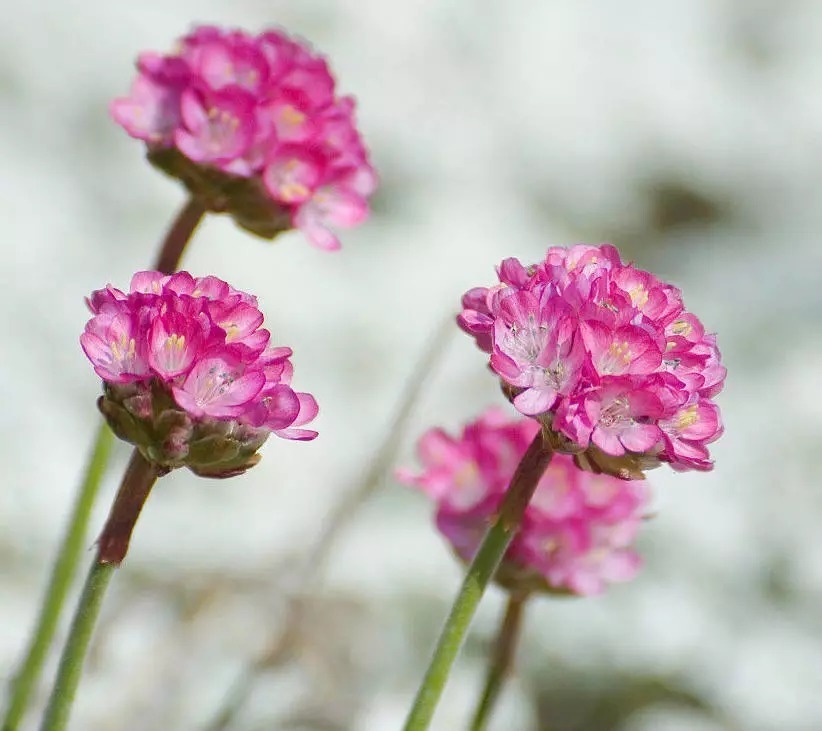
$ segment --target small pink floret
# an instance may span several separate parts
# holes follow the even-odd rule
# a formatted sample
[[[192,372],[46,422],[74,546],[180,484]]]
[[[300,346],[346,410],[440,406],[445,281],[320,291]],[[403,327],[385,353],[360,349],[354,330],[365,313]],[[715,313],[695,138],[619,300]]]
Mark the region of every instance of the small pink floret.
[[[204,94],[188,89],[182,94],[181,111],[184,125],[175,131],[174,140],[177,148],[193,161],[218,165],[228,164],[244,155],[251,147],[256,127],[254,112],[254,101],[250,94],[238,88],[230,87],[225,90]]]

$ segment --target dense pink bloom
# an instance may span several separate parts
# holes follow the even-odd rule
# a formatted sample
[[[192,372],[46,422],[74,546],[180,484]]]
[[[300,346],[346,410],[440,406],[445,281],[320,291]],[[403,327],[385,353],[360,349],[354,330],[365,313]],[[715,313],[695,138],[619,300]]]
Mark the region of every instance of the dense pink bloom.
[[[138,74],[127,97],[116,99],[111,106],[112,117],[133,137],[147,142],[151,161],[182,180],[216,210],[234,211],[249,203],[238,199],[256,195],[267,195],[272,217],[286,215],[318,247],[336,250],[340,243],[329,227],[353,227],[368,217],[368,199],[376,187],[376,177],[355,123],[353,98],[335,96],[335,82],[325,61],[307,46],[278,31],[267,31],[256,35],[202,25],[180,40],[175,54],[141,53],[137,65]],[[260,185],[237,193],[236,179],[258,180]],[[242,214],[242,225],[255,230]],[[159,153],[176,152],[181,159]],[[250,206],[259,215],[259,206]]]
[[[505,259],[498,268],[499,284],[488,288],[474,288],[464,295],[458,323],[490,357],[489,361],[518,410],[551,427],[570,453],[594,448],[606,456],[642,455],[645,467],[659,461],[670,462],[675,469],[712,469],[707,445],[723,433],[719,412],[712,399],[721,391],[725,376],[714,334],[707,334],[697,317],[685,310],[679,290],[622,261],[614,246],[551,247],[542,262],[526,268],[517,259]]]
[[[162,424],[179,430],[184,422],[191,438],[236,436],[245,446],[273,434],[287,439],[312,440],[318,433],[302,428],[317,415],[317,403],[310,394],[295,392],[290,385],[293,372],[290,348],[270,346],[270,332],[262,327],[263,319],[255,297],[235,289],[215,277],[194,278],[186,271],[167,276],[157,272],[139,272],[134,276],[128,293],[110,287],[93,292],[88,301],[93,315],[79,341],[97,373],[105,382],[107,403],[104,412],[117,422],[115,429],[126,430],[128,440],[143,444],[135,435],[135,426],[115,408],[121,404],[138,423],[147,443],[162,430],[165,440],[169,435]],[[176,444],[171,462],[187,462]]]
[[[568,455],[556,454],[541,480],[523,518],[521,526],[505,556],[498,579],[511,588],[539,588],[585,595],[600,593],[610,582],[631,580],[641,567],[641,560],[631,547],[650,497],[645,481],[625,481],[580,470]],[[426,433],[418,442],[418,454],[423,466],[421,474],[399,469],[398,479],[422,489],[437,503],[436,524],[463,561],[470,561],[499,506],[518,463],[540,427],[535,420],[526,418],[511,419],[500,409],[492,408],[454,437],[437,428]]]

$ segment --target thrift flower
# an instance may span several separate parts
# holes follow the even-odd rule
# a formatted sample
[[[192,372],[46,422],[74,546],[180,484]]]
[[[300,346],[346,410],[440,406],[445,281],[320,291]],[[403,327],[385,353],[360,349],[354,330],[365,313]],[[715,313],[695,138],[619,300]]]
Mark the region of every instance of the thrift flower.
[[[585,595],[601,593],[610,582],[631,580],[641,567],[641,559],[631,547],[651,494],[645,481],[625,481],[603,474],[594,474],[578,469],[571,457],[557,453],[541,479],[523,517],[523,521],[494,578],[507,589]],[[540,427],[535,420],[523,417],[511,419],[501,409],[491,408],[454,438],[439,428],[428,431],[418,442],[418,455],[424,469],[419,473],[400,469],[397,475],[402,482],[422,488],[437,504],[436,523],[460,559],[468,564],[476,551],[490,522],[494,517],[520,460]]]
[[[707,446],[722,434],[721,417],[713,399],[721,390],[726,376],[714,335],[708,334],[696,316],[685,310],[679,289],[621,260],[615,247],[579,245],[568,248],[551,247],[542,262],[526,268],[517,259],[505,259],[498,268],[499,283],[489,288],[474,288],[464,295],[458,323],[489,356],[490,367],[501,379],[504,391],[519,411],[548,427],[555,449],[575,455],[579,466],[625,478],[642,477],[642,470],[667,461],[677,470],[708,470],[713,467]]]
[[[254,34],[202,25],[180,39],[173,54],[142,53],[137,60],[137,76],[128,95],[111,103],[111,114],[130,136],[145,141],[149,162],[180,181],[212,211],[228,212],[240,226],[267,239],[293,227],[302,230],[312,244],[325,249],[337,249],[341,244],[330,228],[356,226],[369,215],[368,199],[376,187],[376,176],[354,121],[354,99],[335,96],[335,82],[325,60],[306,45],[277,30]]]
[[[318,433],[302,428],[316,416],[318,408],[312,395],[294,391],[290,385],[293,371],[290,348],[272,346],[256,298],[213,276],[196,278],[184,271],[170,276],[148,271],[135,274],[127,293],[110,286],[92,293],[87,302],[93,315],[80,338],[81,346],[104,383],[99,407],[117,436],[135,445],[147,460],[168,469],[184,466],[203,476],[225,477],[245,471],[260,460],[257,451],[271,433],[286,439],[312,440]]]

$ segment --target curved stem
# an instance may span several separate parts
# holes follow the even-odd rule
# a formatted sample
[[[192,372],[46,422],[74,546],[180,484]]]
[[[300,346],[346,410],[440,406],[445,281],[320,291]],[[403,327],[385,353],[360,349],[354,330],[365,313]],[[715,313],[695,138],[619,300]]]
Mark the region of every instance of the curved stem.
[[[31,694],[40,676],[45,659],[55,633],[63,605],[74,577],[85,542],[89,519],[109,457],[113,441],[113,435],[107,424],[101,423],[83,481],[77,494],[68,525],[59,549],[40,611],[25,657],[10,687],[10,699],[2,727],[3,731],[16,731],[26,711]]]
[[[527,594],[510,594],[504,616],[492,650],[488,672],[482,696],[471,725],[471,731],[484,731],[489,721],[495,703],[512,666],[522,623],[524,606],[527,598]]]
[[[143,504],[160,473],[157,467],[147,462],[135,448],[124,475],[121,485],[98,543],[98,553],[87,577],[61,657],[57,675],[40,729],[42,731],[63,731],[67,726],[71,709],[82,674],[83,665],[94,628],[110,578],[125,554],[130,536]]]
[[[153,268],[166,274],[171,274],[178,269],[185,247],[208,210],[197,197],[191,196],[177,215],[166,235]]]
[[[496,518],[488,530],[471,564],[439,638],[429,665],[406,721],[403,731],[423,731],[428,728],[448,678],[449,674],[486,587],[496,571],[518,528],[525,510],[554,452],[539,432],[531,443],[516,470]]]

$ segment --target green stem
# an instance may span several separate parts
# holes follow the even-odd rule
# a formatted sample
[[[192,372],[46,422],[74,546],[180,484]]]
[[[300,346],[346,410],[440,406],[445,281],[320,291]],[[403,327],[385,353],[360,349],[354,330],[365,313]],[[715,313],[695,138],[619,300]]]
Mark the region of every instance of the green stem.
[[[197,197],[191,196],[177,215],[167,233],[154,266],[155,269],[169,275],[177,270],[186,246],[207,211],[205,207]]]
[[[484,731],[489,721],[495,703],[512,666],[522,623],[523,613],[527,594],[517,593],[509,596],[503,620],[493,646],[487,677],[482,696],[471,725],[471,731]]]
[[[71,709],[82,674],[84,662],[106,589],[113,573],[124,556],[128,545],[128,541],[141,509],[160,473],[157,467],[146,461],[135,448],[105,526],[98,542],[98,553],[87,577],[61,657],[56,678],[39,731],[63,731],[67,726]]]
[[[25,714],[32,691],[36,685],[57,627],[62,608],[71,585],[85,544],[88,522],[110,454],[114,435],[104,422],[99,429],[91,458],[87,466],[84,479],[77,494],[71,516],[54,565],[36,624],[24,659],[10,687],[10,699],[2,727],[3,731],[16,731]]]
[[[488,530],[468,570],[463,583],[443,628],[432,657],[405,724],[404,731],[425,731],[429,726],[455,660],[477,608],[487,586],[497,569],[518,528],[525,510],[554,453],[540,432],[532,441],[516,470],[496,518]]]
[[[59,731],[67,727],[70,712],[79,683],[87,650],[109,581],[116,568],[114,564],[104,564],[95,560],[92,565],[81,595],[78,606],[60,662],[54,688],[41,725],[41,731]]]
[[[27,709],[31,694],[38,681],[47,654],[55,633],[66,597],[75,574],[84,543],[91,512],[110,453],[113,440],[111,430],[103,423],[98,433],[92,455],[51,574],[37,622],[24,659],[9,688],[9,701],[1,731],[17,731]],[[178,268],[184,249],[206,212],[202,204],[192,196],[178,213],[163,240],[154,267],[165,273],[172,273]]]

